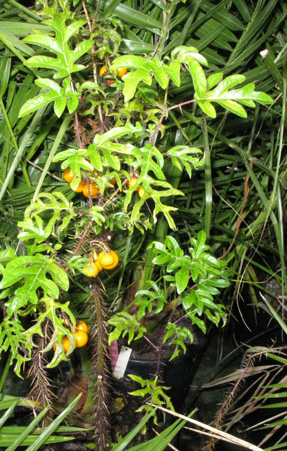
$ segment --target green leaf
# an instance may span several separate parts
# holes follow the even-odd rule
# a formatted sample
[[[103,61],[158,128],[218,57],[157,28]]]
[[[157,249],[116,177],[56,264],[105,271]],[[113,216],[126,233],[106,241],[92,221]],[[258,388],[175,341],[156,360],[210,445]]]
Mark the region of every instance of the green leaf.
[[[32,348],[27,339],[23,334],[24,329],[18,318],[11,319],[7,315],[0,324],[0,355],[4,351],[10,350],[11,354],[11,359],[16,361],[14,370],[16,374],[20,377],[21,366],[23,363],[31,359],[31,348]],[[23,352],[25,348],[25,352]]]
[[[75,349],[75,340],[71,330],[66,326],[67,321],[65,317],[69,320],[74,328],[76,325],[76,320],[69,307],[69,302],[62,304],[47,296],[46,296],[40,300],[42,310],[36,323],[24,332],[24,334],[30,344],[33,345],[33,339],[34,335],[44,336],[43,328],[42,325],[49,319],[53,329],[53,334],[48,344],[41,352],[48,352],[56,343],[56,349],[52,359],[48,366],[50,368],[55,367],[61,360],[67,360],[67,356]],[[67,335],[70,341],[70,347],[67,353],[63,352],[63,346],[61,342],[62,338]]]
[[[196,94],[200,100],[203,97],[206,92],[207,88],[207,84],[206,77],[204,71],[201,66],[196,60],[190,59],[189,58],[188,63],[189,69],[193,79],[193,82]]]
[[[183,171],[183,167],[186,171],[191,179],[192,167],[196,169],[204,165],[205,161],[204,157],[200,159],[200,154],[202,154],[201,150],[197,148],[191,148],[187,146],[175,146],[166,153],[171,156],[171,160],[174,165],[181,171]]]
[[[39,79],[34,82],[39,86],[51,90],[47,93],[43,93],[33,98],[26,101],[22,106],[19,113],[19,117],[22,117],[39,109],[42,107],[47,105],[52,102],[57,102],[57,106],[55,110],[55,114],[62,114],[64,110],[58,107],[59,102],[63,102],[62,98],[64,98],[64,102],[66,102],[64,89],[59,86],[58,84],[51,80],[47,79]]]
[[[148,144],[141,149],[133,148],[132,154],[136,157],[137,161],[133,165],[135,169],[141,169],[141,173],[138,179],[139,185],[142,179],[145,180],[151,171],[157,178],[161,180],[165,180],[165,176],[162,170],[163,165],[164,161],[163,157],[159,150],[154,146]]]
[[[67,274],[62,268],[55,264],[52,259],[47,259],[42,253],[35,256],[29,256],[17,257],[12,261],[8,263],[5,269],[2,280],[0,283],[0,288],[10,287],[16,283],[21,281],[22,286],[15,291],[15,295],[6,304],[8,308],[8,315],[10,316],[17,310],[26,306],[30,302],[35,305],[38,301],[38,289],[41,288],[47,296],[58,297],[59,295],[59,286],[64,290],[67,290],[69,286],[69,282]],[[46,275],[48,272],[52,279],[48,279]]]
[[[197,100],[197,103],[198,105],[206,115],[212,118],[216,118],[216,111],[214,107],[211,102],[204,100],[205,101]]]
[[[223,100],[219,101],[218,99],[217,103],[227,110],[238,116],[245,118],[247,117],[247,113],[245,109],[238,103],[231,100]]]
[[[147,70],[138,69],[137,71],[130,72],[125,75],[124,83],[125,81],[125,83],[123,91],[125,102],[127,102],[134,97],[138,84],[142,81],[148,85],[152,85],[152,79]]]
[[[186,288],[189,282],[190,272],[189,267],[187,266],[183,266],[178,272],[177,270],[175,277],[177,290],[178,294],[182,293]]]
[[[163,65],[163,68],[175,85],[179,87],[181,83],[180,78],[180,63],[177,61],[171,61],[169,65]]]
[[[196,94],[196,99],[199,106],[209,117],[216,117],[216,111],[211,102],[215,102],[217,103],[227,110],[241,117],[247,117],[247,114],[242,105],[250,107],[255,107],[255,102],[266,104],[272,103],[272,98],[268,95],[262,92],[258,92],[254,91],[255,86],[252,82],[240,88],[235,90],[230,89],[245,81],[245,76],[236,74],[234,74],[221,81],[212,91],[207,91],[203,98]],[[212,86],[216,80],[216,77],[211,82]]]
[[[51,51],[57,55],[57,58],[41,55],[33,56],[27,60],[25,64],[29,67],[52,69],[56,71],[54,78],[62,78],[69,77],[74,72],[84,69],[84,65],[74,65],[75,61],[77,60],[91,49],[94,44],[94,40],[83,40],[76,46],[74,50],[71,50],[68,44],[68,41],[78,30],[82,26],[87,22],[83,21],[78,21],[74,22],[67,27],[65,22],[68,18],[66,12],[58,13],[51,19],[44,22],[49,24],[56,34],[55,38],[48,36],[35,34],[27,36],[23,41],[43,47]]]

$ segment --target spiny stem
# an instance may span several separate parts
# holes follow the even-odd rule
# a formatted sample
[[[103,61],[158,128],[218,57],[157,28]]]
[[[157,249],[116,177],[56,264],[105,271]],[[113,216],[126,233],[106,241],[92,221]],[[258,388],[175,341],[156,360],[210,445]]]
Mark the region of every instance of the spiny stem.
[[[95,392],[96,390],[94,411],[96,428],[95,432],[96,437],[95,439],[98,451],[104,451],[106,448],[109,441],[110,427],[110,420],[109,408],[108,406],[110,397],[109,392],[109,385],[108,380],[110,375],[107,362],[108,360],[108,333],[106,329],[106,314],[103,306],[99,288],[98,286],[93,286],[94,310],[93,318],[96,327],[95,334],[92,339],[92,354],[91,359],[96,381]]]

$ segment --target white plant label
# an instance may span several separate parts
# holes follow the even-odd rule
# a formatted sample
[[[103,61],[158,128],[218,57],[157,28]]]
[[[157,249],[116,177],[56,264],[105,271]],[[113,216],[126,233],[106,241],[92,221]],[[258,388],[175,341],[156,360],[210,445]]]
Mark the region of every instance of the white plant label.
[[[131,353],[132,353],[132,349],[122,345],[119,355],[115,368],[113,372],[113,376],[119,379],[123,377],[125,373]]]

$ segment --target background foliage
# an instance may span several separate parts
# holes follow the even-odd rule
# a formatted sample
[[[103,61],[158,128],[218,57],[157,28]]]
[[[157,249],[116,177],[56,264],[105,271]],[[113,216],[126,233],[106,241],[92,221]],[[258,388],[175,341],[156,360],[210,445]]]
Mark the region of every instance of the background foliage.
[[[84,241],[81,254],[74,254],[79,238],[87,228],[92,249],[99,244],[95,235],[100,235],[100,244],[109,242],[103,230],[109,229],[110,242],[121,258],[120,268],[104,275],[103,282],[108,289],[103,298],[121,311],[131,284],[140,278],[139,290],[144,290],[146,308],[152,303],[154,286],[147,291],[146,281],[161,278],[163,274],[155,266],[160,261],[149,244],[156,241],[168,247],[175,240],[185,255],[202,229],[213,254],[228,268],[231,286],[222,293],[219,304],[255,333],[253,320],[244,315],[245,299],[242,289],[247,284],[255,312],[263,306],[258,290],[265,295],[270,291],[264,282],[272,277],[281,286],[276,299],[277,314],[284,317],[285,272],[284,227],[286,196],[286,163],[284,145],[286,82],[286,6],[279,1],[207,1],[167,2],[111,1],[99,3],[61,0],[57,3],[42,1],[28,8],[13,0],[8,0],[0,9],[0,37],[2,54],[0,64],[0,196],[2,219],[0,225],[2,287],[5,321],[1,322],[0,342],[4,353],[10,347],[18,375],[22,363],[32,357],[33,334],[43,334],[42,325],[50,319],[54,325],[54,334],[45,333],[43,349],[49,350],[55,341],[61,350],[61,338],[70,334],[73,351],[73,338],[67,323],[75,325],[75,315],[84,319],[90,316],[91,287],[87,285],[82,269],[90,255],[91,247]],[[77,185],[81,171],[91,170],[91,165],[103,174],[99,186],[104,203],[85,201],[62,180],[62,170],[70,166],[77,176],[73,183]],[[103,63],[112,68],[130,67],[127,77],[108,87],[97,74]],[[190,271],[196,279],[191,263],[169,276],[180,294]],[[131,174],[126,162],[141,173],[137,183],[145,188],[145,196],[137,199],[136,187],[127,190],[127,181]],[[38,301],[39,286],[52,299],[40,301],[41,320],[35,325],[29,324],[28,318]],[[66,34],[61,32],[65,27],[58,17],[41,22],[67,6],[73,11],[61,19],[74,24]],[[94,222],[93,231],[89,226],[90,217],[84,214],[78,222],[77,211],[89,208]],[[255,105],[254,100],[266,103],[260,92],[267,92],[274,101],[269,106]],[[22,310],[27,333],[23,334],[23,321],[13,315],[15,307]],[[52,365],[67,358],[63,352],[52,356]],[[170,301],[176,291],[168,292],[166,284],[161,295]],[[42,35],[53,29],[57,31],[57,41]],[[68,296],[64,292],[69,286],[65,265],[69,265],[71,289]],[[164,70],[154,58],[147,66],[146,58],[155,57],[164,62]],[[193,300],[186,296],[181,300],[189,308]],[[120,192],[109,183],[115,176]],[[186,52],[186,47],[196,48],[198,52]],[[7,303],[13,289],[17,295]],[[61,303],[53,302],[61,292]],[[96,316],[100,319],[100,313],[95,302]],[[169,243],[164,240],[170,232]],[[78,124],[73,114],[78,113]]]

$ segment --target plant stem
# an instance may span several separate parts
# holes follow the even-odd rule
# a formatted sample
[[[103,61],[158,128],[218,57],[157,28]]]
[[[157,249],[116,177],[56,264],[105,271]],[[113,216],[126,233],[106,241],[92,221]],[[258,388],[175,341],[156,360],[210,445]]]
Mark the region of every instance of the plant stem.
[[[20,159],[21,159],[26,147],[36,128],[41,120],[46,107],[43,107],[38,110],[33,119],[27,131],[23,137],[22,141],[15,157],[12,163],[8,173],[4,181],[2,188],[0,192],[0,202],[3,198],[10,181],[14,174],[18,166]]]
[[[169,11],[168,11],[164,22],[161,36],[159,44],[157,49],[156,52],[158,54],[159,58],[161,58],[164,47],[167,37],[169,33],[169,26],[171,19],[173,15],[174,10],[176,6],[177,2],[176,0],[172,0],[170,4],[170,6]]]
[[[72,115],[67,115],[63,121],[57,135],[47,160],[44,167],[33,197],[33,201],[35,201],[39,193],[46,176],[55,154],[67,129],[72,117]],[[42,110],[37,110],[40,111]]]

